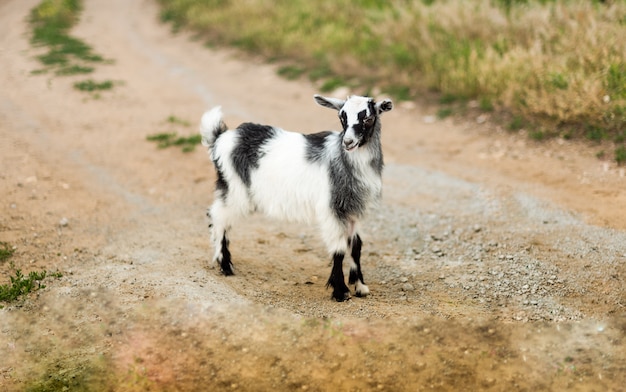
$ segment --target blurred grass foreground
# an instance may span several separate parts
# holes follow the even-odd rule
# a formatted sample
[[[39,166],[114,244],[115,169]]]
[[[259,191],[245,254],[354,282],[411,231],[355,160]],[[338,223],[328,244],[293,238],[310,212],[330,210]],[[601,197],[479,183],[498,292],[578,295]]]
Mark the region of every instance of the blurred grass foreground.
[[[396,98],[413,99],[430,92],[438,93],[450,100],[478,100],[482,109],[499,111],[539,124],[553,134],[569,137],[591,134],[623,143],[626,130],[626,1],[560,0],[344,0],[322,1],[298,0],[160,0],[162,19],[173,23],[174,28],[188,27],[213,44],[233,45],[272,60],[280,60],[293,65],[280,69],[288,78],[308,74],[312,80],[323,80],[328,89],[344,84],[368,94],[375,85]]]

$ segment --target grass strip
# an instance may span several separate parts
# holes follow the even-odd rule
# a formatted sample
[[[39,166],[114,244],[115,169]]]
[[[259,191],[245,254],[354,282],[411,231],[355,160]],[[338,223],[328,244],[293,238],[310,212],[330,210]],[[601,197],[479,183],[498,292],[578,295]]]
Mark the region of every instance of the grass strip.
[[[79,15],[82,10],[82,0],[44,0],[32,9],[29,19],[32,29],[31,43],[35,46],[47,48],[47,52],[38,56],[38,60],[47,68],[33,71],[33,74],[42,74],[53,68],[56,75],[62,76],[88,74],[93,72],[95,68],[89,64],[109,62],[100,55],[94,52],[92,48],[82,40],[71,36],[69,32],[79,20]],[[75,83],[75,88],[82,91],[107,90],[113,88],[113,82],[107,81],[98,83],[91,80]]]
[[[306,0],[275,1],[265,0],[248,0],[245,5],[225,0],[158,0],[162,7],[161,18],[178,29],[185,27],[196,32],[212,45],[230,45],[266,58],[287,63],[279,71],[290,79],[306,73],[313,80],[320,80],[322,90],[332,90],[342,83],[358,93],[368,94],[376,86],[396,98],[413,99],[435,92],[462,102],[477,100],[481,109],[506,114],[517,123],[531,124],[533,129],[543,129],[541,138],[565,135],[584,139],[589,127],[600,129],[607,135],[607,140],[615,140],[626,127],[626,42],[623,38],[626,25],[626,1],[572,0],[442,0],[406,1],[338,0],[313,2]]]

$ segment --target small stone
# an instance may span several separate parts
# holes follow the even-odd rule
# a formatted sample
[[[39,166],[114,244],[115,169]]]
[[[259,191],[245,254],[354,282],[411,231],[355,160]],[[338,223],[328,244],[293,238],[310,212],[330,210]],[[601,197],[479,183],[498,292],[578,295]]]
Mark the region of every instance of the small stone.
[[[59,226],[64,227],[68,226],[69,222],[69,220],[65,217],[63,217],[59,222]]]
[[[409,283],[406,283],[402,285],[402,290],[405,291],[414,291],[415,289],[413,285]]]

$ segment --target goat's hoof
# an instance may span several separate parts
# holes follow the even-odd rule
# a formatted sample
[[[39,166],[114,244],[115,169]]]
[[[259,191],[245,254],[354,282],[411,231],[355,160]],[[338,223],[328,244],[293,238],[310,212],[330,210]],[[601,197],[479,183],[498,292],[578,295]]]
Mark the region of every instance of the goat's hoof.
[[[368,287],[366,285],[359,282],[357,282],[355,290],[355,296],[358,297],[364,297],[368,296],[370,292]]]
[[[349,300],[351,297],[349,290],[348,292],[333,292],[333,298],[338,302],[343,302]]]

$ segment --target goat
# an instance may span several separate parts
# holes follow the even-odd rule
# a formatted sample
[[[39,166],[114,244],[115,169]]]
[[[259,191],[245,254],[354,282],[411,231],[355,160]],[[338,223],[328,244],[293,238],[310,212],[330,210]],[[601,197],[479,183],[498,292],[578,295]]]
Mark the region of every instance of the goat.
[[[360,264],[362,241],[358,233],[358,222],[369,208],[381,199],[383,158],[381,146],[381,114],[392,109],[392,101],[384,100],[377,103],[370,97],[352,96],[344,100],[315,95],[314,99],[319,105],[337,110],[343,130],[306,134],[291,132],[272,126],[244,123],[229,132],[222,118],[221,106],[215,107],[202,115],[200,131],[203,145],[207,147],[217,175],[214,201],[207,212],[210,222],[212,240],[215,250],[213,261],[219,265],[224,275],[233,275],[233,268],[229,246],[228,232],[236,221],[256,211],[273,218],[306,223],[317,222],[324,242],[332,256],[333,266],[326,287],[332,286],[334,299],[340,302],[350,298],[350,291],[345,282],[343,267],[344,256],[349,251],[353,260],[349,267],[349,284],[355,284],[355,296],[368,296],[369,290],[364,282]]]

